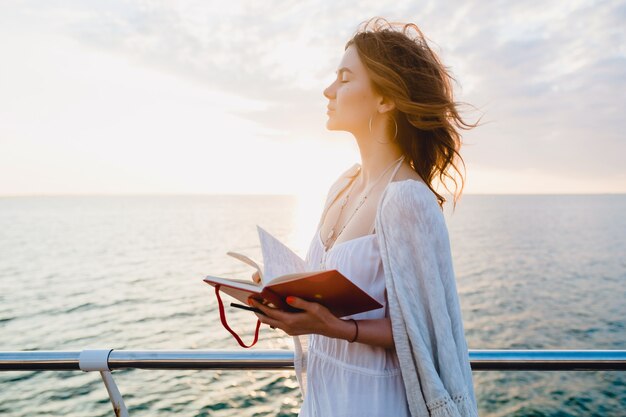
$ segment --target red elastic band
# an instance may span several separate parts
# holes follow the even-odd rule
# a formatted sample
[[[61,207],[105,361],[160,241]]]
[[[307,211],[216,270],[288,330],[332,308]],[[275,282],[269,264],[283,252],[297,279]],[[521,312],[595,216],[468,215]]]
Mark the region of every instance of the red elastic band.
[[[221,321],[223,325],[234,337],[240,345],[245,348],[249,348],[255,345],[258,339],[259,330],[261,323],[257,318],[257,324],[256,326],[254,339],[252,343],[248,346],[245,345],[241,339],[228,325],[226,320],[225,313],[222,301],[219,292],[220,284],[215,284],[215,292],[218,300],[220,317]]]

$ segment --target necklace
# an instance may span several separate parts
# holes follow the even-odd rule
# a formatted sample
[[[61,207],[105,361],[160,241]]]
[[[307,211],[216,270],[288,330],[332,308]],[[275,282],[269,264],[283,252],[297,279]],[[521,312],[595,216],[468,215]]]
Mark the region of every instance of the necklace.
[[[405,157],[405,154],[402,157],[395,161],[385,169],[366,191],[364,197],[360,201],[356,208],[337,235],[335,236],[335,231],[339,220],[343,211],[343,209],[347,203],[354,184],[356,181],[356,177],[353,181],[349,190],[349,191],[341,203],[340,210],[339,214],[337,218],[337,222],[331,229],[328,235],[326,241],[323,243],[326,255],[326,253],[330,247],[332,238],[335,237],[334,241],[338,238],[352,218],[363,204],[366,200],[370,192],[374,187],[380,180],[388,170],[398,162],[402,163],[402,161]],[[359,173],[357,176],[360,174],[361,170],[359,167]]]

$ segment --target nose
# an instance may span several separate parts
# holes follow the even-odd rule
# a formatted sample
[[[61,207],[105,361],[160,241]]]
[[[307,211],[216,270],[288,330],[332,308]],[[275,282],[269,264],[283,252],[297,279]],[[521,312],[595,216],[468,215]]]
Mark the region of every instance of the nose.
[[[335,95],[334,86],[335,83],[333,82],[332,84],[325,89],[323,90],[323,94],[328,100],[333,99]]]

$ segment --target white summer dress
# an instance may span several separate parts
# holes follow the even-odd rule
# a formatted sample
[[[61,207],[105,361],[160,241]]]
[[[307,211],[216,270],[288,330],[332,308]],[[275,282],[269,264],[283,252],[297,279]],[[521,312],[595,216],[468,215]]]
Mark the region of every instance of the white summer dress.
[[[380,417],[385,416],[410,417],[408,403],[397,356],[395,350],[356,342],[350,343],[346,340],[326,337],[318,334],[310,334],[307,361],[308,388],[298,417]],[[383,305],[383,308],[344,317],[342,319],[354,318],[355,320],[388,318],[384,272],[376,234],[373,233],[333,245],[327,252],[323,261],[324,249],[320,236],[321,222],[310,245],[306,258],[307,266],[311,270],[319,269],[321,261],[326,264],[321,267],[328,269],[336,269],[353,281],[358,286]]]

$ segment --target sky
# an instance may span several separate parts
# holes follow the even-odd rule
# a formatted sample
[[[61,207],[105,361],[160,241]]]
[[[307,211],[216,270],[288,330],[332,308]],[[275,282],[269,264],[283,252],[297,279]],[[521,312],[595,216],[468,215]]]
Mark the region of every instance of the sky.
[[[626,131],[622,125],[626,95],[626,1],[409,1],[338,1],[118,1],[5,1],[0,2],[0,196],[126,194],[284,194],[324,196],[335,177],[361,159],[352,134],[326,130],[326,99],[321,92],[333,80],[346,43],[362,22],[374,16],[417,24],[455,78],[455,100],[466,103],[461,114],[469,123],[481,119],[482,126],[464,132],[461,153],[465,162],[465,194],[626,193]]]

